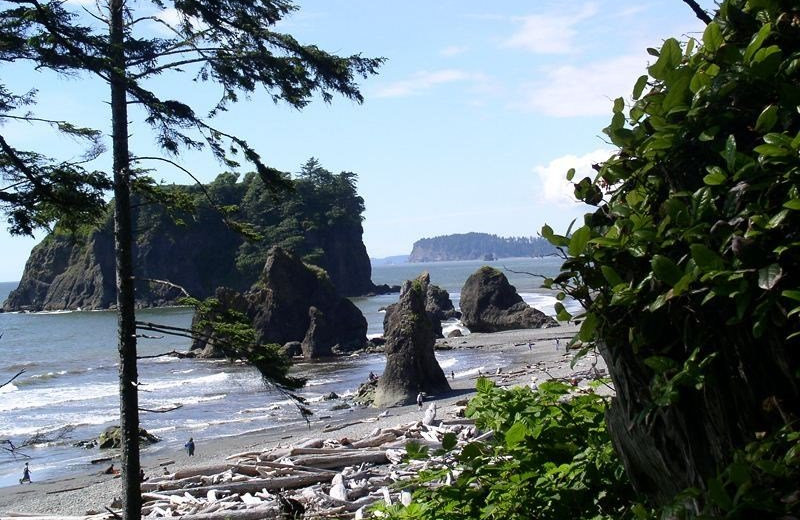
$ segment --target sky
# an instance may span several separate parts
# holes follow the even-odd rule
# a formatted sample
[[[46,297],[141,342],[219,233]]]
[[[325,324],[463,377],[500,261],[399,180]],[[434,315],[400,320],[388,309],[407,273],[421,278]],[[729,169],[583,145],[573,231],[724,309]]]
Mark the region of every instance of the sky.
[[[312,155],[329,171],[353,171],[359,176],[358,190],[365,200],[364,240],[371,258],[407,254],[419,238],[455,233],[484,232],[507,236],[535,236],[545,223],[561,231],[590,208],[574,202],[565,174],[569,168],[577,168],[576,180],[594,174],[590,166],[607,158],[613,151],[601,132],[610,120],[613,98],[629,98],[633,85],[651,60],[645,48],[658,47],[667,37],[699,38],[704,26],[681,0],[505,0],[499,3],[474,0],[298,0],[299,9],[276,28],[339,55],[357,54],[388,59],[377,74],[361,82],[364,104],[336,97],[329,105],[317,99],[301,111],[276,104],[264,93],[256,93],[216,119],[216,126],[246,139],[270,166],[294,173]],[[89,76],[63,77],[20,63],[0,66],[2,81],[18,93],[36,87],[39,102],[34,108],[35,115],[71,121],[110,132],[107,86]],[[43,126],[1,122],[0,131],[13,146],[64,159],[78,156],[81,147]],[[210,84],[192,82],[192,74],[171,74],[148,85],[162,94],[188,102],[201,111],[212,108],[220,92]],[[19,280],[31,248],[41,239],[12,237],[5,228],[0,229],[0,281]],[[211,180],[224,169],[206,152],[193,152],[176,159],[203,181]],[[155,153],[152,134],[134,109],[131,114],[131,152],[141,156]],[[184,173],[168,166],[156,165],[155,178],[168,182],[189,183]],[[77,10],[94,6],[93,0],[68,0],[68,5]],[[110,152],[96,160],[94,168],[109,169]],[[166,21],[174,13],[158,13]],[[155,24],[144,31],[162,30]],[[713,1],[700,4],[711,9]]]

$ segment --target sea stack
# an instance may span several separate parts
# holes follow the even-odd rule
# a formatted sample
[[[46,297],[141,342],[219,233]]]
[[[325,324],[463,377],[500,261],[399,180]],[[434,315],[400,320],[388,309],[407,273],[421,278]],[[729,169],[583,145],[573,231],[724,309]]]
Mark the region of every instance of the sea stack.
[[[542,312],[529,306],[522,298],[501,271],[484,265],[468,278],[461,291],[460,308],[462,313],[461,321],[472,332],[495,332],[507,330],[552,327],[559,326],[556,321]]]
[[[456,311],[447,291],[435,285],[430,283],[430,276],[428,272],[423,272],[418,279],[426,287],[425,298],[425,309],[431,321],[435,337],[439,338],[443,337],[441,321],[454,318],[460,318],[461,313]],[[384,330],[387,330],[389,321],[399,304],[395,303],[388,306],[384,317]]]
[[[404,282],[399,301],[386,321],[384,335],[386,340],[385,349],[387,357],[386,367],[378,383],[373,404],[378,407],[386,407],[414,403],[418,393],[435,394],[449,391],[450,388],[445,375],[434,355],[435,336],[432,323],[425,306],[429,282],[429,276],[425,273],[416,279]]]

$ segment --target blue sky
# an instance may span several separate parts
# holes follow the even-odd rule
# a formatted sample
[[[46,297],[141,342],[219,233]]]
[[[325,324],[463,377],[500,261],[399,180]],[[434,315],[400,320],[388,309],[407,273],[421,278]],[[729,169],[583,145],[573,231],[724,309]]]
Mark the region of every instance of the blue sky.
[[[335,53],[387,57],[379,75],[362,82],[363,106],[340,98],[327,105],[318,101],[301,111],[274,104],[264,94],[256,94],[217,119],[216,126],[246,138],[270,165],[293,172],[312,155],[331,171],[349,170],[359,174],[359,190],[366,202],[364,239],[371,257],[408,253],[415,239],[443,234],[477,231],[509,236],[535,235],[545,222],[561,230],[587,209],[571,201],[564,174],[571,166],[591,176],[590,165],[607,157],[611,149],[602,138],[601,129],[609,122],[612,98],[629,95],[634,82],[648,64],[647,46],[659,46],[665,37],[698,37],[703,26],[681,0],[506,1],[448,0],[299,0],[300,10],[279,25],[281,30]],[[90,77],[67,78],[32,70],[26,64],[0,67],[4,82],[18,91],[35,87],[40,91],[36,115],[67,119],[108,132],[107,88]],[[12,145],[65,159],[79,153],[76,144],[41,127],[8,123],[1,130]],[[161,78],[152,87],[203,109],[211,106],[219,93],[214,87],[177,74]],[[18,280],[34,240],[9,236],[4,228],[0,232],[0,280]],[[212,180],[222,169],[207,153],[184,154],[179,161],[204,180]],[[132,152],[140,156],[154,153],[152,136],[132,112]],[[154,176],[169,182],[189,182],[181,173],[161,165]],[[107,169],[110,158],[103,156],[94,167]]]

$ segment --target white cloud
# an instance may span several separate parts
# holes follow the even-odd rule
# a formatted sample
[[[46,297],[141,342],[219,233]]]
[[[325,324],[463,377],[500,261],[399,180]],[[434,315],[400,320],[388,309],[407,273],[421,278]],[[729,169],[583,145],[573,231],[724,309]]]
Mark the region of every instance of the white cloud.
[[[581,156],[569,155],[562,156],[552,160],[546,165],[537,165],[533,169],[539,180],[536,193],[540,201],[560,206],[573,206],[577,204],[574,194],[574,187],[572,183],[566,180],[566,173],[571,167],[576,170],[573,180],[577,182],[585,177],[594,178],[597,174],[592,168],[593,164],[603,162],[609,158],[613,152],[608,149],[599,149]]]
[[[180,30],[182,25],[187,19],[187,17],[181,12],[175,8],[167,8],[155,14],[155,18],[164,23],[157,23],[159,31],[168,34],[174,34],[166,25],[176,30]],[[201,30],[206,26],[199,18],[193,17],[188,17],[189,22],[193,30]]]
[[[578,32],[575,26],[598,13],[598,6],[593,3],[586,3],[578,12],[536,14],[515,18],[516,21],[521,22],[521,28],[503,43],[504,47],[518,48],[540,54],[564,54],[576,51],[575,38]]]
[[[458,55],[463,53],[467,51],[469,47],[463,46],[451,45],[439,50],[439,54],[446,57],[450,57]]]
[[[472,73],[457,69],[442,69],[434,71],[421,71],[414,74],[411,78],[387,84],[379,88],[374,95],[377,97],[406,97],[420,94],[439,85],[457,82],[472,82],[479,86],[483,84],[490,84],[485,75],[478,73]]]
[[[619,57],[578,66],[566,65],[547,71],[542,79],[527,86],[522,95],[522,102],[517,104],[521,108],[555,117],[610,115],[614,98],[621,97],[628,98],[638,77],[646,73],[647,56],[639,54]]]

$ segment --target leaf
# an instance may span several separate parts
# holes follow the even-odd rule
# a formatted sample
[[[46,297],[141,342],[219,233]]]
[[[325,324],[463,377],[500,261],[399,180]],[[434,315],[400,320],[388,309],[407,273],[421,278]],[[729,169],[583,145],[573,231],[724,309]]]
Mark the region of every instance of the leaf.
[[[540,232],[541,236],[547,240],[550,241],[554,234],[553,230],[550,226],[545,224],[542,228]]]
[[[561,302],[556,302],[554,305],[554,309],[556,310],[557,316],[556,316],[559,321],[569,321],[573,316],[569,313]]]
[[[586,315],[584,320],[581,325],[578,335],[579,339],[584,342],[588,342],[592,340],[599,321],[598,316],[594,313],[590,312],[586,314]]]
[[[794,210],[800,210],[800,199],[794,198],[796,199],[791,199],[783,204],[783,207],[787,209]]]
[[[515,422],[507,431],[505,435],[505,439],[507,447],[513,447],[523,441],[527,433],[527,429],[524,423],[520,422]]]
[[[724,510],[730,510],[732,506],[731,500],[720,481],[716,478],[710,478],[708,481],[708,493],[711,500]]]
[[[725,265],[723,260],[719,255],[703,244],[692,244],[690,247],[692,258],[700,269],[707,272],[710,271],[723,270]]]
[[[572,181],[576,172],[575,168],[570,168],[567,173],[566,176],[566,178],[568,181]]]
[[[578,256],[583,253],[591,236],[591,229],[587,226],[583,226],[575,231],[572,236],[569,243],[568,250],[570,256]]]
[[[659,374],[662,374],[677,367],[677,363],[672,359],[667,357],[661,356],[651,356],[645,359],[644,358],[644,363],[649,367],[655,372]]]
[[[643,75],[638,78],[635,84],[633,89],[632,98],[637,101],[641,96],[642,92],[647,85],[648,75]]]
[[[782,277],[782,268],[777,264],[772,264],[758,270],[758,286],[765,290],[770,290],[775,287],[775,286]]]
[[[451,432],[446,432],[442,439],[442,448],[447,451],[449,451],[456,447],[457,443],[457,437],[455,433]]]
[[[790,151],[782,147],[770,144],[764,144],[758,146],[754,148],[754,152],[767,157],[781,157],[790,155]]]
[[[600,266],[602,274],[609,283],[611,287],[613,287],[623,283],[622,279],[616,271],[610,266],[606,265]]]
[[[710,172],[703,178],[703,182],[707,185],[713,186],[723,184],[727,180],[727,176],[721,168],[717,166],[713,166],[706,169]]]
[[[717,51],[723,42],[722,32],[719,25],[715,22],[712,22],[707,25],[702,38],[706,50],[713,52]]]
[[[773,128],[777,121],[777,115],[778,107],[775,105],[768,105],[761,113],[756,121],[755,130],[758,132],[768,132]]]
[[[800,290],[785,290],[781,292],[781,296],[792,299],[798,301],[800,301]]]
[[[476,383],[476,390],[480,393],[485,393],[491,391],[495,386],[494,382],[487,378],[483,377],[479,377]]]
[[[725,150],[724,156],[726,161],[727,169],[732,172],[735,171],[736,155],[736,143],[735,136],[732,134],[728,136],[726,141]]]
[[[683,271],[668,257],[661,255],[655,255],[651,261],[651,266],[656,277],[658,279],[666,283],[671,286],[674,286],[684,275]]]
[[[625,105],[624,103],[624,99],[621,97],[619,97],[614,100],[613,108],[613,112],[616,113],[621,113],[624,109]]]

